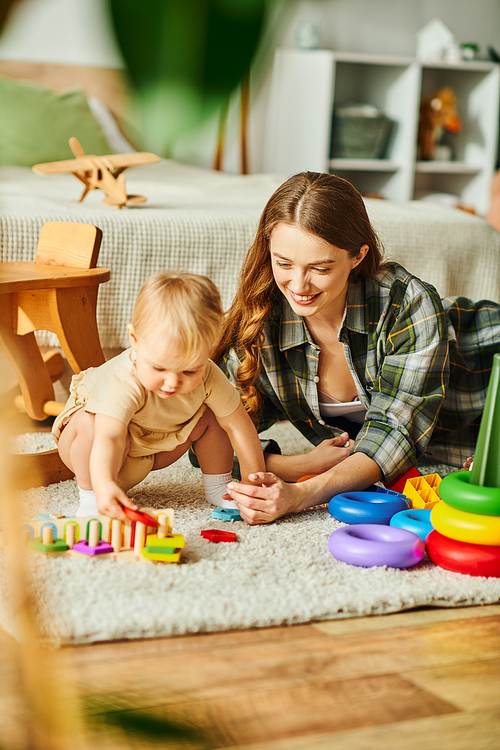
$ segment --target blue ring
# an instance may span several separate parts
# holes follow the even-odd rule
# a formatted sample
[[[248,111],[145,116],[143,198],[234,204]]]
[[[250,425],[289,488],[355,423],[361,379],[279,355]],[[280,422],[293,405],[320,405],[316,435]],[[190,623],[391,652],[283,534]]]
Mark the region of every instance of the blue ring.
[[[390,520],[395,513],[409,508],[409,500],[403,494],[396,497],[392,494],[362,491],[358,492],[341,493],[333,497],[328,504],[328,510],[335,519],[348,524],[376,524],[389,525]]]
[[[425,542],[428,535],[435,529],[430,521],[431,513],[431,509],[411,509],[398,512],[390,520],[390,526],[401,528],[412,532],[417,535]]]

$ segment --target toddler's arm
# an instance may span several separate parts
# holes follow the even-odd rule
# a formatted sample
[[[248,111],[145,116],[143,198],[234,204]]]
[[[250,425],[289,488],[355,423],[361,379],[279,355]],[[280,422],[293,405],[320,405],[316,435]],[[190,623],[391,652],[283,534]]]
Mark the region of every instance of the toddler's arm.
[[[124,461],[127,449],[128,426],[119,420],[109,416],[97,414],[95,420],[95,434],[90,459],[90,470],[92,486],[96,494],[99,513],[122,520],[126,518],[122,509],[122,504],[136,510],[136,506],[116,483],[116,479]]]
[[[230,441],[239,461],[241,472],[242,481],[248,483],[248,474],[261,471],[266,472],[265,461],[261,445],[254,424],[245,409],[241,402],[235,411],[227,417],[216,417],[221,427],[225,430],[229,437]]]

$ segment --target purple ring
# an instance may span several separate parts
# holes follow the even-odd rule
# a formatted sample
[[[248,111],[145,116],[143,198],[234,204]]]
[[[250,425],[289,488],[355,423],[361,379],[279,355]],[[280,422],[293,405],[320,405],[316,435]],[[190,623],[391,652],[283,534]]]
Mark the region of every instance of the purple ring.
[[[328,544],[329,550],[334,557],[341,561],[362,567],[385,566],[397,568],[405,568],[416,564],[422,560],[425,552],[424,542],[416,534],[400,528],[377,524],[355,524],[338,529],[330,535]]]

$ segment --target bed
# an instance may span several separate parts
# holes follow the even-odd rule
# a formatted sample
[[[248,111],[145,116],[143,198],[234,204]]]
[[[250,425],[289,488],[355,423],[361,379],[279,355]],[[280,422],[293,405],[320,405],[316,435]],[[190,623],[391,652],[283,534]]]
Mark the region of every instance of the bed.
[[[235,175],[184,165],[172,160],[163,160],[158,164],[130,169],[126,172],[127,192],[146,195],[147,203],[120,210],[102,205],[102,192],[94,191],[80,204],[81,184],[71,175],[37,176],[28,166],[0,166],[0,261],[33,260],[41,225],[48,220],[87,222],[97,225],[104,232],[98,264],[111,269],[111,281],[99,288],[98,323],[103,348],[120,348],[128,345],[126,331],[136,294],[147,276],[159,269],[183,269],[210,276],[219,287],[225,308],[229,306],[234,294],[243,257],[253,238],[260,214],[268,198],[286,176],[269,174]],[[414,274],[434,284],[442,296],[463,295],[476,299],[487,298],[500,302],[500,233],[481,218],[442,204],[416,201],[402,203],[366,198],[367,209],[384,247],[385,257],[399,261]],[[41,343],[55,344],[49,334]],[[59,85],[69,80],[59,75]],[[23,67],[20,76],[28,74]],[[6,73],[12,75],[12,65]]]
[[[77,202],[81,189],[76,179],[70,175],[38,176],[26,167],[0,167],[0,261],[32,260],[41,226],[47,220],[87,222],[99,226],[104,233],[98,264],[111,269],[111,281],[100,288],[98,306],[98,322],[102,345],[111,348],[127,346],[126,325],[129,321],[135,296],[147,276],[162,268],[183,269],[209,276],[219,286],[225,308],[229,307],[235,291],[242,259],[253,238],[260,214],[268,198],[284,178],[276,175],[237,176],[191,167],[165,159],[160,164],[134,168],[127,172],[127,191],[147,196],[147,202],[137,207],[118,210],[103,205],[101,191],[92,191],[82,204]],[[366,199],[367,209],[384,247],[385,256],[400,262],[414,274],[434,284],[442,296],[463,295],[476,299],[485,298],[500,301],[500,233],[482,219],[450,207],[415,201],[403,203]]]

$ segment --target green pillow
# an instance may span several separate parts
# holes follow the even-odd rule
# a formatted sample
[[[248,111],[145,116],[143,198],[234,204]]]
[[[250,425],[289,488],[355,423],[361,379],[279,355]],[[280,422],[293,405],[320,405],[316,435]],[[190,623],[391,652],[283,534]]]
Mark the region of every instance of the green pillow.
[[[68,139],[74,135],[80,142],[85,152],[89,154],[109,154],[111,150],[104,136],[101,128],[89,109],[85,92],[80,89],[69,89],[57,92],[38,84],[16,80],[0,76],[0,165],[32,166],[37,163],[55,161],[73,158]]]

